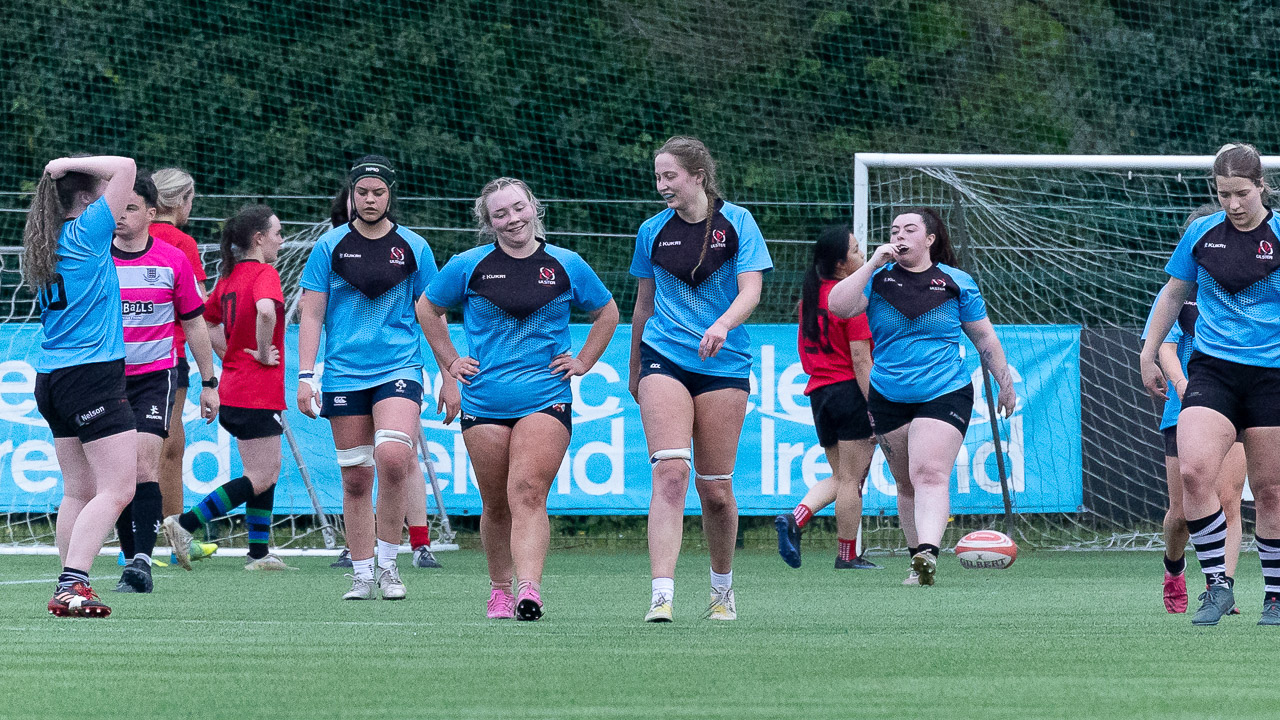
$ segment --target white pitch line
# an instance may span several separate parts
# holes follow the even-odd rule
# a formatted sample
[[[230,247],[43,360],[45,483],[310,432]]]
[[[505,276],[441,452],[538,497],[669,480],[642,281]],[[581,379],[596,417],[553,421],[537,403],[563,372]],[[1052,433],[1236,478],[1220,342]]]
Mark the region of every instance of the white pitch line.
[[[0,581],[0,586],[46,583],[52,583],[56,582],[56,578],[48,578],[46,579],[14,580]]]
[[[296,620],[215,620],[185,619],[171,620],[147,618],[113,618],[111,624],[117,626],[121,623],[169,624],[234,625],[298,626],[300,625],[349,627],[411,627],[431,630],[434,626],[424,623],[373,621],[326,621]],[[478,622],[450,623],[448,627],[493,627],[494,623]],[[11,626],[0,626],[0,630],[16,632],[30,630],[32,626]],[[120,631],[128,631],[124,627]]]

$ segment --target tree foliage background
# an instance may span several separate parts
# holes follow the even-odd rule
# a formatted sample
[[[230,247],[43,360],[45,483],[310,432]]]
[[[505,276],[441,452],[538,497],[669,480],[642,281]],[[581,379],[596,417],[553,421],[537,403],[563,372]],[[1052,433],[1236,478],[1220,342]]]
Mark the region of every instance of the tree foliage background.
[[[600,236],[617,248],[612,270],[625,275],[626,238],[657,206],[651,179],[651,153],[670,134],[693,134],[705,140],[718,158],[725,195],[750,206],[769,239],[808,239],[819,222],[848,218],[855,151],[1106,153],[1209,153],[1227,139],[1246,139],[1268,153],[1280,107],[1280,3],[1245,0],[937,0],[772,0],[762,3],[733,0],[460,0],[345,3],[331,0],[271,1],[52,0],[11,5],[0,28],[0,190],[30,190],[48,158],[75,152],[126,154],[148,167],[178,164],[193,173],[205,197],[196,214],[224,218],[240,200],[216,198],[226,194],[322,196],[334,192],[348,163],[365,152],[385,153],[401,168],[403,196],[460,199],[403,204],[406,222],[429,227],[467,227],[467,199],[495,175],[521,176],[544,198],[572,199],[551,208],[549,228]],[[0,226],[5,245],[20,242],[22,197],[9,195]],[[323,219],[326,205],[319,200],[278,201],[294,214]],[[783,270],[804,252],[798,245],[778,250]],[[446,252],[469,241],[442,236]]]

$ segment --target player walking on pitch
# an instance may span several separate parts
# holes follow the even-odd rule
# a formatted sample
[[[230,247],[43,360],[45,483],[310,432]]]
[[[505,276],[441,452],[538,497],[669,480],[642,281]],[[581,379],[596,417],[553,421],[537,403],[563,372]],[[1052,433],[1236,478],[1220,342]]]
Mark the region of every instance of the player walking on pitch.
[[[223,364],[220,424],[236,440],[245,475],[228,481],[183,514],[165,517],[164,532],[180,565],[189,570],[192,533],[202,525],[244,504],[249,543],[245,570],[285,570],[292,569],[269,550],[270,526],[281,459],[282,418],[285,407],[282,353],[284,345],[283,296],[278,273],[273,266],[283,240],[280,221],[267,205],[246,206],[227,222],[222,235],[220,277],[206,305],[204,317],[211,330],[211,341]],[[205,387],[218,387],[217,378],[205,382]]]
[[[868,263],[835,286],[827,297],[830,311],[845,319],[865,310],[876,349],[868,402],[877,438],[897,485],[899,517],[911,555],[911,572],[904,584],[934,585],[939,550],[950,512],[950,477],[973,411],[974,391],[960,355],[960,332],[968,336],[1000,387],[998,406],[1003,415],[1011,415],[1017,403],[1012,376],[977,286],[968,274],[957,269],[947,229],[935,211],[923,207],[899,214],[892,223],[890,241],[877,249]]]
[[[775,517],[780,555],[788,565],[799,568],[801,564],[800,538],[804,527],[816,513],[834,501],[836,505],[837,537],[836,569],[880,569],[861,555],[862,490],[874,451],[873,433],[866,405],[872,361],[871,334],[864,314],[844,321],[830,314],[827,307],[827,295],[835,284],[861,267],[865,261],[848,226],[831,226],[822,230],[814,246],[812,260],[805,274],[799,316],[798,348],[803,369],[810,377],[804,392],[810,399],[816,432],[833,474],[812,486],[791,514]]]
[[[151,173],[151,179],[157,191],[156,215],[149,228],[150,236],[180,250],[188,260],[196,280],[196,286],[202,300],[207,298],[206,275],[198,247],[193,237],[181,229],[188,224],[195,195],[194,179],[185,171],[175,168],[164,168]],[[175,327],[175,350],[177,354],[177,384],[168,435],[164,442],[160,463],[159,482],[163,498],[164,517],[183,512],[182,462],[186,443],[182,416],[188,392],[190,368],[185,349],[186,337],[180,322]],[[192,557],[197,557],[195,553],[204,549],[193,546]]]
[[[731,577],[739,515],[732,484],[738,443],[747,407],[751,361],[749,332],[742,326],[759,302],[764,274],[773,264],[758,226],[747,210],[723,200],[717,184],[715,162],[705,145],[695,138],[678,136],[668,140],[654,155],[655,185],[668,207],[644,223],[639,230],[630,273],[640,279],[632,322],[629,388],[639,405],[652,467],[652,496],[647,527],[652,579],[651,605],[644,619],[649,622],[672,621],[675,568],[682,540],[685,502],[691,468],[702,507],[702,520],[711,560],[711,596],[707,617],[714,620],[736,620],[736,607]]]
[[[208,330],[202,318],[204,304],[188,260],[180,250],[150,236],[149,228],[156,212],[157,192],[152,180],[140,175],[117,223],[111,252],[121,288],[126,358],[126,390],[138,432],[137,483],[134,498],[115,523],[123,552],[129,561],[116,588],[117,592],[148,593],[154,588],[151,575],[152,555],[163,516],[162,492],[158,480],[163,443],[168,434],[176,389],[187,377],[178,375],[176,328],[182,325],[203,378],[216,377]],[[201,413],[211,421],[219,406],[218,390],[205,386],[200,396]]]
[[[1264,179],[1261,158],[1252,145],[1230,144],[1220,148],[1212,168],[1221,211],[1191,223],[1165,268],[1170,276],[1153,310],[1140,360],[1143,383],[1154,398],[1165,399],[1167,378],[1157,363],[1159,349],[1194,288],[1199,313],[1177,427],[1178,457],[1187,526],[1207,585],[1191,623],[1214,626],[1235,607],[1234,580],[1227,572],[1225,550],[1228,528],[1220,497],[1219,470],[1238,438],[1243,440],[1257,512],[1256,535],[1264,582],[1264,600],[1259,625],[1280,625],[1280,273],[1280,222],[1267,205],[1271,192]]]
[[[418,325],[440,321],[415,308],[437,268],[430,247],[423,238],[393,220],[397,175],[386,158],[367,155],[352,166],[347,176],[356,216],[348,224],[333,229],[317,241],[304,268],[300,308],[298,409],[310,417],[323,416],[330,421],[343,481],[345,528],[353,564],[352,587],[342,598],[352,600],[382,598],[395,601],[407,595],[396,564],[405,514],[406,488],[417,460],[423,361]],[[324,369],[318,414],[313,403],[318,393],[313,385],[322,327],[325,331]],[[440,404],[450,421],[457,412],[456,386],[445,382]],[[376,521],[372,500],[375,463],[379,487]]]
[[[1185,548],[1190,538],[1183,506],[1183,491],[1178,459],[1177,426],[1182,394],[1187,388],[1187,364],[1191,356],[1199,312],[1194,290],[1184,302],[1171,330],[1160,347],[1158,361],[1169,382],[1159,428],[1164,439],[1166,478],[1170,504],[1163,522],[1163,533],[1166,547],[1163,557],[1165,569],[1162,592],[1166,610],[1170,613],[1185,613],[1188,599],[1185,577]],[[1242,443],[1236,442],[1224,460],[1219,477],[1219,498],[1226,517],[1225,564],[1227,576],[1234,578],[1242,542],[1241,499],[1246,478],[1246,462]],[[1181,229],[1184,234],[1194,220],[1213,214],[1220,209],[1215,205],[1205,205],[1192,214]],[[1140,339],[1145,341],[1148,335],[1145,329]],[[1239,614],[1239,610],[1233,608],[1230,614]]]
[[[489,570],[491,588],[487,617],[538,620],[543,614],[541,583],[549,544],[548,493],[567,450],[572,432],[572,378],[585,375],[603,354],[617,326],[619,313],[610,293],[580,255],[545,243],[541,205],[523,181],[500,177],[486,184],[474,205],[481,239],[492,241],[453,257],[430,283],[426,296],[428,312],[441,317],[451,307],[462,306],[469,355],[460,357],[443,324],[423,323],[427,338],[450,375],[462,383],[462,432],[482,496],[481,535]],[[572,352],[569,329],[571,306],[587,311],[593,322],[587,337],[576,356]]]
[[[430,529],[426,503],[426,478],[421,463],[416,462],[411,465],[411,473],[408,479],[404,504],[410,544],[413,554],[413,566],[421,568],[442,568],[430,547]],[[351,222],[353,212],[350,202],[350,188],[344,183],[331,202],[331,222],[333,227],[344,226]],[[337,568],[353,568],[349,548],[344,548],[331,566]]]

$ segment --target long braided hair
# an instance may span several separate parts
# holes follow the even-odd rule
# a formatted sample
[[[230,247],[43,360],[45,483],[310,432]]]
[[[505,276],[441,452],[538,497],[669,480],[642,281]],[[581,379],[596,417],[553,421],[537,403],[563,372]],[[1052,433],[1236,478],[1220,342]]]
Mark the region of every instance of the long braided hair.
[[[670,154],[685,171],[695,176],[701,175],[703,189],[708,199],[708,210],[704,225],[704,237],[698,261],[691,275],[695,276],[705,258],[710,245],[712,225],[716,210],[715,203],[721,196],[716,177],[716,164],[705,144],[696,138],[689,136],[674,136],[669,139],[654,153],[654,157],[663,154]]]
[[[22,272],[24,280],[33,290],[43,288],[53,280],[57,261],[58,242],[69,211],[75,205],[76,195],[81,192],[93,194],[98,190],[99,180],[89,174],[77,172],[68,172],[56,181],[47,173],[43,175],[34,193],[24,226]]]

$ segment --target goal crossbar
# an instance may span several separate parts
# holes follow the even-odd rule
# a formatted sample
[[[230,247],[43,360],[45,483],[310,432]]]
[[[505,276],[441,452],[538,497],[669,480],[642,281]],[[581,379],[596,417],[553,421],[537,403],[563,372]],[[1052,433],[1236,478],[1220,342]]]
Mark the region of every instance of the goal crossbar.
[[[869,168],[934,168],[967,169],[983,168],[998,169],[1069,169],[1115,171],[1138,170],[1208,170],[1212,168],[1215,155],[1110,155],[1028,154],[941,154],[919,153],[855,153],[854,158],[854,208],[853,229],[865,255],[866,250],[869,213]],[[1263,169],[1280,170],[1280,156],[1262,156]]]

